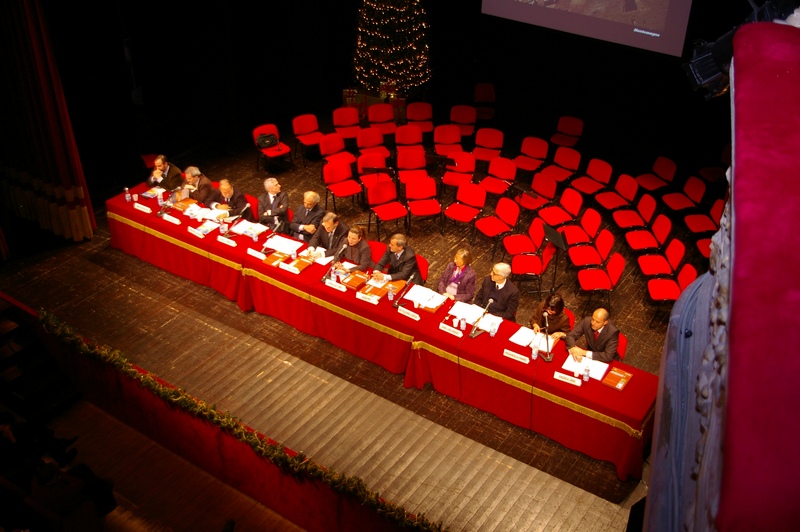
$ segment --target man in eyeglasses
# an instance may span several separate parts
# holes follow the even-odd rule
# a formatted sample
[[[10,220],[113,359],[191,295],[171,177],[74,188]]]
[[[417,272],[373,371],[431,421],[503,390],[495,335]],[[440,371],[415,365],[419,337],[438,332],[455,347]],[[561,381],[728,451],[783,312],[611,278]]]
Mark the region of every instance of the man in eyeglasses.
[[[485,308],[490,299],[494,300],[488,307],[488,313],[495,315],[507,320],[514,322],[519,302],[519,291],[515,284],[508,279],[511,274],[511,267],[506,263],[495,263],[489,274],[484,280],[475,297],[474,304]]]

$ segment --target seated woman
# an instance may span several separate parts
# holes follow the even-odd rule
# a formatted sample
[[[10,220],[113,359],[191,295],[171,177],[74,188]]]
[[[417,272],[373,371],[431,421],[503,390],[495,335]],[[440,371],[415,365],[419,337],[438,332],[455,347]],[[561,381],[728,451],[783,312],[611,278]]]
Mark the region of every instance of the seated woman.
[[[476,274],[470,265],[472,258],[471,251],[462,248],[456,251],[453,261],[447,265],[438,282],[438,293],[447,295],[450,299],[467,303],[471,303],[474,297],[476,284]]]
[[[545,327],[545,323],[544,312],[548,314],[547,332],[554,338],[563,338],[571,329],[568,316],[565,311],[564,301],[562,296],[557,293],[551,293],[544,301],[539,304],[530,321],[531,327],[535,332],[544,331]]]

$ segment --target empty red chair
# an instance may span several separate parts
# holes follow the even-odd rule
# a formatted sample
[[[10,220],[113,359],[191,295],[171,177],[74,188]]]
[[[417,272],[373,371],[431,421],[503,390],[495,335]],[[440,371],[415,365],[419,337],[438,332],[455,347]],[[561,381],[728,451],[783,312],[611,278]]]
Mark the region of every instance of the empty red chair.
[[[535,171],[542,166],[547,158],[549,149],[549,145],[547,141],[538,137],[528,136],[523,139],[519,154],[513,159],[518,168],[525,171]]]
[[[570,223],[562,226],[558,229],[563,235],[567,246],[572,246],[592,243],[598,235],[602,221],[601,215],[594,208],[587,208],[581,216],[579,223]]]
[[[675,302],[679,298],[681,294],[697,277],[697,272],[694,266],[687,263],[682,267],[678,273],[677,278],[671,278],[667,277],[650,279],[647,284],[648,294],[653,301],[658,302]]]
[[[557,192],[558,183],[549,175],[541,173],[536,173],[532,180],[530,192],[524,192],[516,196],[515,199],[525,210],[535,211],[551,203],[554,199]]]
[[[494,86],[492,83],[476,83],[473,92],[473,102],[476,109],[476,117],[478,121],[487,121],[492,120],[495,116],[495,110],[494,106],[496,97]]]
[[[443,235],[443,211],[442,206],[438,199],[438,194],[436,182],[432,177],[427,176],[416,178],[408,183],[405,191],[406,201],[406,205],[408,212],[408,220],[407,227],[410,235],[413,217],[422,218],[436,218],[439,230]]]
[[[423,133],[430,133],[434,130],[433,119],[433,112],[432,105],[427,102],[413,102],[406,105],[406,116],[407,124],[418,126]]]
[[[473,242],[478,231],[493,241],[492,258],[493,260],[497,248],[497,244],[501,237],[513,231],[516,226],[519,219],[520,211],[520,207],[516,202],[509,198],[504,197],[499,199],[494,214],[479,218],[474,223]]]
[[[334,212],[338,212],[336,205],[336,199],[350,197],[355,204],[355,198],[362,196],[362,185],[354,178],[351,165],[340,161],[336,162],[327,163],[322,167],[323,179],[326,186],[326,198],[325,209],[328,210],[328,199],[329,195],[333,195],[333,204]]]
[[[589,161],[585,175],[575,178],[570,182],[570,186],[587,195],[594,195],[609,185],[612,173],[612,168],[610,164],[605,161],[595,158]]]
[[[565,182],[571,179],[577,172],[580,164],[581,154],[572,148],[566,147],[559,147],[556,151],[554,156],[553,163],[544,165],[539,169],[538,173],[544,173],[550,176],[559,183]]]
[[[613,220],[620,229],[641,228],[647,227],[651,220],[655,212],[656,206],[656,201],[650,194],[644,194],[640,199],[635,209],[618,209],[612,213]]]
[[[621,253],[615,252],[609,259],[605,267],[584,269],[578,272],[578,282],[581,290],[590,293],[590,297],[586,304],[588,308],[594,293],[605,293],[607,297],[607,308],[611,309],[611,303],[610,299],[611,293],[619,283],[625,268],[625,259]]]
[[[397,126],[394,116],[394,109],[390,103],[377,103],[369,106],[367,112],[368,121],[371,127],[376,127],[381,131],[383,135],[392,135],[395,133]]]
[[[393,221],[398,222],[402,220],[404,225],[404,229],[407,233],[407,219],[408,211],[406,207],[398,201],[396,186],[393,181],[379,181],[372,186],[367,188],[367,200],[370,209],[368,219],[368,226],[367,231],[369,232],[373,215],[375,216],[376,222],[376,229],[379,239],[381,232],[381,224]]]
[[[409,184],[412,180],[429,177],[427,170],[427,158],[424,151],[410,150],[398,152],[396,169],[398,180],[405,185]]]
[[[583,203],[583,197],[576,189],[567,188],[563,192],[559,201],[559,205],[553,205],[543,208],[538,211],[538,216],[543,219],[546,224],[552,227],[557,227],[575,220],[581,211]]]
[[[392,155],[384,143],[384,136],[379,128],[370,126],[372,127],[362,128],[357,135],[357,145],[359,152],[359,154],[376,153],[387,159]]]
[[[300,151],[300,155],[303,161],[305,167],[305,153],[308,148],[318,147],[323,134],[319,128],[317,117],[313,114],[304,114],[295,117],[292,121],[292,126],[296,141],[296,148],[295,152]]]
[[[331,133],[324,135],[320,141],[319,146],[321,155],[326,162],[343,162],[347,164],[352,164],[357,160],[353,154],[346,150],[344,140],[338,133]]]
[[[535,217],[529,225],[527,234],[513,234],[503,237],[504,257],[507,254],[512,256],[524,253],[535,253],[539,251],[545,238],[544,223],[541,218]]]
[[[640,270],[642,274],[649,277],[656,276],[673,275],[677,270],[685,254],[685,245],[679,239],[673,238],[667,246],[663,254],[656,253],[639,256],[637,260]]]
[[[706,185],[704,181],[694,176],[690,176],[683,188],[682,192],[675,192],[666,194],[661,198],[663,203],[669,208],[674,211],[683,211],[697,208],[700,204],[706,191]]]
[[[516,176],[516,166],[512,160],[502,157],[496,157],[489,162],[488,173],[480,182],[480,186],[485,189],[488,194],[498,195],[502,195],[506,193],[513,183]]]
[[[459,127],[453,124],[438,125],[434,129],[434,150],[437,155],[445,156],[456,151],[463,151],[461,143],[461,135]]]
[[[557,249],[552,242],[547,242],[542,251],[541,255],[535,254],[520,254],[513,257],[510,264],[512,272],[512,276],[516,281],[519,288],[524,281],[535,280],[538,286],[538,291],[541,295],[542,289],[541,279],[548,267]]]
[[[387,166],[386,158],[379,153],[367,153],[358,157],[356,165],[357,166],[358,178],[361,182],[364,188],[369,188],[378,182],[383,181],[394,181],[392,175],[393,169]]]
[[[448,157],[451,161],[445,165],[445,170],[442,179],[442,186],[458,187],[463,184],[472,182],[476,168],[476,162],[474,156],[469,152],[457,151],[449,154]]]
[[[475,146],[472,151],[473,155],[475,156],[476,160],[488,162],[495,158],[500,156],[504,140],[504,135],[502,131],[492,128],[479,128],[476,133],[475,140]]]
[[[667,186],[673,179],[677,168],[675,162],[668,158],[659,155],[654,163],[651,171],[637,176],[636,180],[640,187],[651,192]]]
[[[410,150],[419,151],[424,155],[425,151],[423,144],[423,134],[421,129],[415,125],[402,125],[397,127],[395,134],[395,148],[398,155],[402,152]]]
[[[444,215],[455,222],[467,224],[472,224],[481,213],[486,203],[486,191],[478,185],[473,183],[466,183],[458,188],[455,201],[448,206],[444,211]]]
[[[609,256],[614,245],[614,238],[613,233],[607,229],[602,229],[598,235],[593,244],[583,245],[577,245],[567,248],[568,256],[572,264],[578,268],[593,267],[598,267],[604,263]]]
[[[664,214],[659,214],[654,221],[650,228],[635,229],[626,233],[625,237],[628,244],[632,250],[637,252],[650,251],[659,249],[663,246],[671,231],[672,227],[672,222],[670,218]]]
[[[455,105],[451,107],[450,118],[450,123],[458,126],[461,138],[472,136],[474,132],[477,116],[477,112],[475,106],[465,105]]]
[[[595,201],[607,211],[611,211],[632,206],[635,198],[638,192],[639,185],[634,178],[627,174],[621,174],[616,182],[614,186],[614,190],[600,192],[595,195]]]
[[[570,116],[561,116],[558,122],[557,131],[551,138],[550,142],[558,146],[571,147],[576,145],[582,134],[584,125],[583,120]]]
[[[684,221],[688,229],[693,233],[699,234],[716,232],[719,229],[721,217],[724,211],[725,201],[721,199],[717,199],[711,208],[709,214],[692,214],[684,217]]]
[[[341,107],[333,110],[333,124],[335,131],[341,135],[345,142],[355,140],[361,128],[360,123],[360,118],[357,107]]]

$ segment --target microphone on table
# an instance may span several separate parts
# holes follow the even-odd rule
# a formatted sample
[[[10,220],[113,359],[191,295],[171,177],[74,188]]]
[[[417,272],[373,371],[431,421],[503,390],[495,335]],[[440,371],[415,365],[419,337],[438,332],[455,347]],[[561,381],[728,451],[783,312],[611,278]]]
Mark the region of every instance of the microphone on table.
[[[333,266],[338,260],[341,254],[345,251],[348,246],[347,242],[335,253],[331,262],[331,266],[321,280],[323,283],[329,279],[333,270]]]
[[[549,327],[549,314],[545,311],[543,314],[545,326],[546,348],[547,349],[546,353],[541,357],[547,362],[551,362],[553,358],[553,354],[552,354],[550,346],[549,339],[550,338],[548,329]]]
[[[485,315],[488,311],[488,307],[494,302],[493,298],[489,298],[489,299],[481,315],[475,323],[469,336],[470,338],[474,338],[485,331],[481,330],[477,326],[480,321]]]
[[[402,298],[405,294],[410,288],[413,280],[415,276],[415,273],[412,273],[407,281],[405,286],[398,295],[393,304],[393,308],[397,308],[402,305],[401,302]]]

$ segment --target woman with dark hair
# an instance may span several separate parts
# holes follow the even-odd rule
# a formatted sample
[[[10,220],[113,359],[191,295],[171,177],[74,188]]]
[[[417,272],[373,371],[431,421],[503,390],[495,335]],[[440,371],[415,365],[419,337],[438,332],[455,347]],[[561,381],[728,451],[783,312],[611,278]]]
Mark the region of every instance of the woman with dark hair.
[[[544,331],[545,327],[545,320],[544,313],[547,313],[547,330],[549,334],[555,338],[563,338],[571,329],[568,316],[565,311],[564,301],[562,296],[558,293],[552,293],[542,302],[538,306],[530,321],[531,327],[535,332]]]
[[[472,258],[471,251],[462,248],[456,251],[453,261],[447,265],[438,282],[438,293],[447,295],[447,297],[453,300],[468,303],[472,302],[475,293],[476,279],[476,274],[470,265]]]

